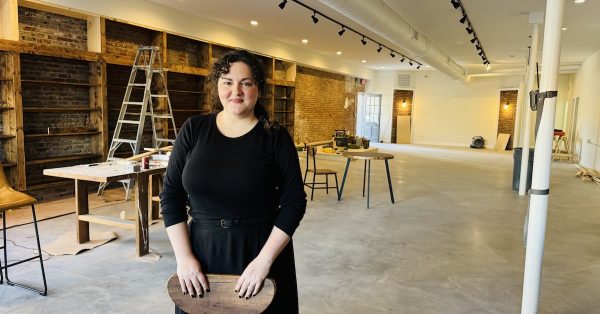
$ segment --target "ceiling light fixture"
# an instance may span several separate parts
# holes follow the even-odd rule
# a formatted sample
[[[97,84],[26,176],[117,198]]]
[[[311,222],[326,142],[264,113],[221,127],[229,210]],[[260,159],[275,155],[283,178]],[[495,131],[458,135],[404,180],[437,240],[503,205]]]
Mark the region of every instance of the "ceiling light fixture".
[[[586,0],[574,0],[574,3],[577,4],[581,4],[585,3]]]
[[[366,63],[367,61],[363,59],[364,60],[361,60],[362,63]]]
[[[252,26],[257,26],[258,24],[258,22],[254,20],[251,20],[250,23]]]
[[[421,65],[420,63],[417,67],[417,69],[420,69]]]
[[[405,60],[405,56],[402,56],[402,59],[400,61],[402,64]]]
[[[337,51],[336,53],[337,55],[341,55],[343,53],[341,51]]]
[[[412,60],[409,61],[409,62],[410,67],[411,66],[413,65]]]
[[[287,0],[283,0],[278,6],[279,6],[279,8],[283,10],[285,7],[287,3]]]
[[[318,23],[320,18],[323,18],[341,27],[341,29],[337,32],[340,37],[347,31],[351,32],[359,36],[361,42],[363,46],[366,46],[368,41],[369,41],[378,46],[377,52],[381,52],[384,48],[390,50],[390,56],[395,57],[396,54],[401,54],[403,62],[405,57],[403,54],[396,52],[390,47],[356,30],[351,27],[347,26],[327,15],[305,4],[299,0],[292,0],[288,2],[292,2],[306,9],[310,12],[312,12],[311,18],[314,24]],[[278,6],[283,10],[289,0],[282,0]],[[456,6],[460,7],[460,0],[453,0],[452,3]],[[303,39],[302,41],[303,45],[308,43],[308,39]],[[416,64],[420,65],[421,64],[413,60]],[[411,61],[413,59],[407,58]],[[466,19],[468,22],[468,17]]]
[[[467,24],[467,28],[466,26],[465,29],[469,35],[473,35],[470,41],[475,47],[477,52],[481,57],[484,65],[490,65],[480,40],[479,39],[472,24],[468,17],[467,13],[461,1],[462,0],[450,0],[451,4],[453,5],[454,9],[460,9],[460,12],[462,15],[459,21],[462,24]]]
[[[567,27],[563,27],[562,30],[565,31],[568,29]]]
[[[318,23],[319,20],[316,15],[317,14],[315,10],[314,13],[311,17],[314,24]]]

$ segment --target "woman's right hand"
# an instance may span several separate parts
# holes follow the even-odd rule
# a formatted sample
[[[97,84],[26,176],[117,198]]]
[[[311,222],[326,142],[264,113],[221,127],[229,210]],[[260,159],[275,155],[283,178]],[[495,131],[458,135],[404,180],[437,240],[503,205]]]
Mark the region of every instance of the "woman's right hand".
[[[200,263],[192,254],[191,256],[187,256],[177,261],[177,273],[183,294],[190,294],[191,297],[203,297],[205,291],[210,293],[210,288],[206,276],[203,274]]]

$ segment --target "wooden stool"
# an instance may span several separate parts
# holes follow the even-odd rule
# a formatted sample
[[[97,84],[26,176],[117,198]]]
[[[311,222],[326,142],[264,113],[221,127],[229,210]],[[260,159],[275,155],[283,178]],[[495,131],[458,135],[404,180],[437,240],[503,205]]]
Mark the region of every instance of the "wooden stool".
[[[210,288],[210,292],[204,293],[203,297],[192,298],[189,294],[184,296],[179,281],[178,276],[174,275],[169,278],[167,285],[167,289],[170,297],[177,306],[184,311],[191,314],[196,313],[262,313],[269,305],[272,301],[275,293],[275,284],[273,280],[269,278],[265,279],[263,287],[257,295],[247,299],[238,297],[238,294],[233,291],[240,276],[234,275],[217,275],[210,274],[206,275]]]
[[[0,166],[0,214],[2,215],[3,239],[3,246],[0,248],[4,250],[4,256],[5,266],[2,266],[2,261],[0,258],[0,284],[2,284],[5,276],[8,285],[21,287],[30,290],[37,292],[43,296],[47,296],[47,286],[40,244],[34,204],[36,199],[26,194],[14,190],[9,184],[2,168]],[[38,251],[38,255],[9,264],[8,259],[7,252],[6,211],[11,209],[31,205],[33,218],[33,222],[36,238]],[[43,281],[44,286],[43,290],[32,288],[9,280],[8,272],[8,268],[14,266],[36,259],[39,258]]]

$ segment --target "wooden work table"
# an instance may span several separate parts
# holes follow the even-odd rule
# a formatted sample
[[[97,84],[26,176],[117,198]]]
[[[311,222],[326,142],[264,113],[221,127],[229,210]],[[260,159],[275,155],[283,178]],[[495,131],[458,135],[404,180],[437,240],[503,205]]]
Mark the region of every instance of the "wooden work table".
[[[348,171],[350,165],[350,161],[355,160],[364,160],[365,162],[363,173],[363,198],[365,195],[365,180],[367,185],[367,208],[371,207],[370,206],[370,178],[371,160],[383,160],[385,164],[386,171],[389,191],[392,204],[394,201],[393,191],[389,167],[388,160],[394,158],[394,155],[385,153],[373,152],[344,152],[343,155],[347,160],[346,166],[344,172],[340,190],[338,196],[338,201],[341,200],[344,187]]]
[[[166,167],[156,167],[146,170],[135,171],[126,169],[123,165],[112,163],[97,163],[48,169],[43,170],[43,175],[75,179],[75,203],[77,219],[76,229],[78,243],[84,243],[90,241],[89,234],[89,223],[102,224],[136,230],[136,251],[138,257],[149,253],[149,238],[148,219],[152,193],[156,191],[156,183],[149,182],[151,178],[160,176],[166,171]],[[126,179],[134,179],[136,215],[135,221],[123,220],[117,217],[110,217],[90,214],[88,199],[88,182],[113,182]],[[159,212],[153,210],[153,219]]]

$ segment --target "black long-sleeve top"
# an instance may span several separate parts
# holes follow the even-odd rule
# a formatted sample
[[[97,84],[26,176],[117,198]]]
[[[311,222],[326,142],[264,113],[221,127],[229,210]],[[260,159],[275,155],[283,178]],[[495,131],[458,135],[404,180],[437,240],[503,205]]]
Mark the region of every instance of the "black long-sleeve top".
[[[179,131],[169,161],[163,188],[160,195],[163,218],[166,227],[187,221],[186,202],[191,206],[189,216],[201,219],[214,219],[227,218],[238,219],[269,216],[275,216],[275,225],[291,237],[305,214],[306,200],[298,158],[293,141],[287,131],[282,128],[268,134],[260,122],[249,132],[239,137],[231,138],[225,136],[217,129],[215,114],[200,116],[194,116],[187,120]]]

